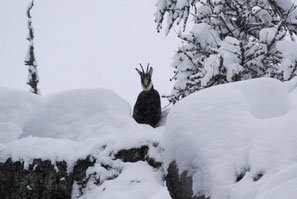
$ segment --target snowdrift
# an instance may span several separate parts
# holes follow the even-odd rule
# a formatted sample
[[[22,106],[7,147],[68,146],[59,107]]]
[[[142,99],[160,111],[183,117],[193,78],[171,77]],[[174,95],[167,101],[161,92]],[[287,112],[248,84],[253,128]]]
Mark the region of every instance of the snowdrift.
[[[296,95],[296,89],[289,94],[287,90],[292,89],[292,85],[288,84],[288,88],[277,80],[264,78],[217,86],[192,94],[174,106],[169,114],[165,131],[165,167],[168,168],[169,164],[175,161],[180,173],[186,170],[192,178],[193,182],[192,190],[195,195],[204,195],[213,199],[263,199],[280,198],[297,199],[296,175],[297,161],[297,105],[290,97]]]
[[[6,88],[0,88],[0,143],[5,143],[10,142],[17,139],[23,133],[23,129],[26,123],[34,114],[37,109],[40,103],[39,99],[30,93]]]
[[[170,164],[175,161],[180,175],[186,170],[192,181],[191,190],[196,195],[204,195],[213,199],[269,199],[274,198],[297,199],[297,193],[297,126],[297,91],[296,86],[297,78],[285,84],[273,79],[264,78],[217,86],[190,95],[175,105],[169,112],[166,127],[153,128],[148,125],[139,125],[131,117],[131,108],[128,103],[112,91],[101,89],[82,89],[63,92],[43,97],[12,89],[0,88],[0,167],[9,157],[13,162],[21,161],[25,168],[29,168],[36,159],[50,160],[52,164],[63,161],[67,162],[67,170],[71,172],[79,160],[94,162],[85,169],[86,178],[81,181],[74,181],[72,185],[72,198],[90,199],[101,198],[117,198],[170,199],[169,193],[164,185],[162,168],[149,166],[157,162],[162,163],[166,172]],[[137,161],[126,161],[125,158],[131,159],[131,149]],[[181,183],[177,186],[188,186]],[[150,158],[156,162],[150,163]]]
[[[38,96],[26,92],[4,88],[0,88],[0,163],[4,163],[9,157],[13,162],[21,161],[27,169],[36,159],[49,160],[54,164],[59,161],[67,161],[68,172],[72,172],[74,166],[79,159],[83,160],[89,157],[97,162],[86,170],[87,182],[83,187],[74,182],[73,189],[73,198],[113,198],[115,192],[127,199],[133,198],[135,193],[145,199],[160,198],[170,198],[167,190],[162,180],[162,174],[160,170],[152,168],[146,161],[132,163],[124,161],[114,156],[120,151],[147,146],[148,156],[158,162],[162,160],[160,151],[162,147],[160,143],[163,139],[163,127],[154,129],[148,125],[138,125],[131,116],[131,108],[129,104],[115,93],[105,89],[82,89],[67,91],[47,96]]]

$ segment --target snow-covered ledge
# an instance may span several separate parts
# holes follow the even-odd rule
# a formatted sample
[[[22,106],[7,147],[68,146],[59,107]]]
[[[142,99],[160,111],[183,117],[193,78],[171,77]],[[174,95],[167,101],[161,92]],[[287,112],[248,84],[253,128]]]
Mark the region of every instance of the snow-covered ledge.
[[[128,103],[112,91],[104,89],[82,89],[63,92],[48,96],[38,96],[22,91],[0,87],[0,195],[6,198],[54,198],[58,199],[73,198],[131,198],[140,194],[144,198],[170,198],[163,180],[163,174],[161,169],[163,132],[164,126],[155,129],[147,125],[138,125],[130,115],[131,108]]]
[[[297,116],[297,98],[296,79],[285,84],[273,79],[264,78],[217,86],[195,93],[183,99],[172,108],[168,116],[166,127],[153,128],[147,125],[138,125],[130,115],[131,106],[112,91],[101,89],[84,89],[69,91],[43,97],[12,89],[0,88],[0,195],[6,198],[36,198],[45,197],[66,198],[86,198],[90,199],[101,198],[107,199],[111,198],[178,199],[202,199],[206,198],[217,199],[266,199],[277,198],[296,199],[297,169]],[[164,185],[164,168],[167,187]]]
[[[165,168],[168,168],[167,183],[170,192],[174,191],[169,187],[177,187],[174,183],[180,179],[173,180],[169,178],[178,170],[179,178],[189,177],[188,183],[180,183],[180,186],[191,186],[193,195],[186,198],[200,198],[223,199],[267,199],[276,198],[297,199],[297,176],[296,172],[297,168],[297,88],[293,89],[288,93],[286,86],[278,80],[263,78],[217,86],[197,92],[187,97],[175,105],[171,110],[167,119],[167,124],[165,132]],[[183,187],[174,199],[182,198],[181,194],[189,193],[188,187]],[[187,175],[183,176],[185,171]]]

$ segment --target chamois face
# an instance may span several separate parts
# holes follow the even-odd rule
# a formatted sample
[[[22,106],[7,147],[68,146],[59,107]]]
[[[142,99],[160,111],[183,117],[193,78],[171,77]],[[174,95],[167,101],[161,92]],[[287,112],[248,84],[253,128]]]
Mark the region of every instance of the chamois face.
[[[141,84],[144,91],[150,91],[152,87],[152,79],[151,81],[153,69],[151,66],[150,69],[148,64],[147,69],[145,73],[141,64],[140,65],[142,69],[142,72],[136,68],[136,69],[139,74],[141,78]]]

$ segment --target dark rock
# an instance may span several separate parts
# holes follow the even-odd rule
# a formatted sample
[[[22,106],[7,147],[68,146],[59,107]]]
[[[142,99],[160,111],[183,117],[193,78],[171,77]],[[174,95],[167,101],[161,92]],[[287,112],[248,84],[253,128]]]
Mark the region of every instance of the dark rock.
[[[94,166],[95,162],[96,164],[96,160],[95,158],[91,158],[91,156],[88,156],[86,159],[80,160],[77,161],[75,167],[74,165],[73,174],[73,178],[74,180],[79,182],[85,179],[86,175],[86,170],[90,167]]]
[[[4,163],[0,163],[0,193],[1,199],[18,199],[22,198],[31,199],[64,199],[71,198],[72,184],[72,179],[67,173],[67,165],[65,161],[56,162],[56,168],[52,165],[50,161],[48,160],[43,161],[39,159],[35,159],[28,169],[24,169],[24,165],[21,161],[13,162],[10,158]]]
[[[148,157],[145,159],[150,166],[154,168],[159,169],[162,165],[162,163],[155,160],[155,159]]]
[[[87,169],[94,166],[96,162],[95,158],[88,156],[87,158],[78,160],[73,168],[73,171],[67,172],[67,163],[64,161],[56,162],[55,165],[49,160],[34,159],[32,163],[26,169],[24,166],[24,162],[20,161],[13,162],[11,159],[7,159],[5,163],[0,163],[0,199],[70,199],[71,197],[72,187],[75,181],[79,187],[80,194],[83,195],[83,190],[87,185],[90,179],[96,175],[96,173],[87,176],[86,173]],[[148,156],[149,146],[141,146],[143,147],[119,151],[115,156],[116,159],[120,159],[125,162],[129,162],[146,161],[155,168],[159,168],[161,164]],[[113,168],[109,165],[105,165],[101,163],[101,166],[108,170]],[[98,181],[98,185],[100,185],[100,179],[94,179]],[[117,176],[114,176],[115,179]]]
[[[189,174],[185,171],[180,175],[175,161],[169,165],[168,169],[168,173],[166,177],[165,177],[168,190],[172,199],[207,199],[203,196],[193,196],[192,185],[192,177],[187,175]]]
[[[124,162],[132,162],[143,161],[147,161],[149,165],[153,167],[154,168],[160,168],[162,165],[162,163],[154,160],[154,159],[149,157],[148,155],[149,147],[147,146],[142,146],[139,148],[134,148],[126,150],[122,150],[115,154],[115,159],[119,159],[123,161]]]
[[[73,180],[76,181],[80,188],[79,189],[81,195],[83,194],[82,190],[85,188],[91,176],[86,176],[86,170],[90,167],[94,166],[95,162],[96,164],[96,159],[91,157],[92,156],[88,156],[87,158],[82,160],[78,160],[75,166],[74,165],[73,174]],[[72,183],[73,185],[73,182]]]
[[[149,147],[147,146],[142,146],[139,148],[134,148],[126,150],[122,150],[115,154],[115,159],[119,159],[123,161],[124,162],[131,162],[144,161],[146,157],[149,150]]]
[[[78,160],[72,172],[67,173],[67,163],[64,161],[56,162],[56,169],[49,160],[34,159],[32,164],[29,165],[28,169],[25,169],[23,162],[19,161],[13,162],[10,158],[4,163],[0,163],[0,199],[22,199],[20,198],[28,199],[66,199],[71,198],[72,187],[74,179],[83,189],[87,183],[86,172],[87,169],[95,164],[95,160],[93,160],[90,156],[83,160]]]

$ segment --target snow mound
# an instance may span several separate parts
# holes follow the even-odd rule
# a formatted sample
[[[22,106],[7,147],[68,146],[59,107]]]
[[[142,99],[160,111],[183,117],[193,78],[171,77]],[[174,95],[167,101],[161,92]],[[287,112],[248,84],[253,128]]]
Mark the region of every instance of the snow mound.
[[[23,137],[30,135],[42,137],[64,138],[74,140],[84,140],[94,136],[98,136],[103,133],[106,134],[115,129],[124,127],[125,123],[134,122],[126,120],[130,115],[130,105],[116,94],[110,90],[100,89],[80,89],[75,90],[67,91],[52,95],[44,98],[42,106],[30,121],[25,125],[24,132],[22,136]]]
[[[10,89],[0,88],[1,109],[0,118],[0,135],[2,139],[0,141],[0,159],[4,160],[8,157],[12,157],[16,161],[21,159],[30,162],[33,158],[49,159],[54,162],[57,160],[67,160],[71,163],[76,160],[99,151],[102,146],[106,154],[133,147],[139,147],[146,144],[151,146],[155,143],[159,143],[163,136],[162,131],[163,127],[154,129],[148,125],[138,125],[130,115],[131,108],[129,104],[115,93],[109,90],[103,89],[82,89],[67,91],[47,96],[41,96]]]
[[[0,143],[7,143],[17,139],[23,132],[23,129],[25,125],[33,116],[40,104],[40,100],[39,97],[32,94],[28,92],[21,91],[13,89],[4,88],[0,87]]]
[[[276,79],[262,78],[212,87],[193,94],[176,104],[168,115],[165,133],[165,169],[172,161],[176,161],[180,172],[187,170],[193,179],[193,194],[210,196],[214,199],[258,199],[281,198],[295,198],[297,192],[296,188],[292,189],[296,183],[296,178],[286,174],[294,171],[289,166],[297,163],[297,129],[296,125],[297,119],[297,105],[290,98],[287,87]],[[288,194],[293,197],[286,197]]]
[[[287,113],[290,108],[290,102],[287,91],[282,83],[273,79],[265,79],[263,82],[263,79],[260,79],[251,81],[247,84],[243,84],[239,85],[241,91],[246,99],[246,100],[249,105],[250,111],[255,117],[262,118],[267,118],[281,116]]]

